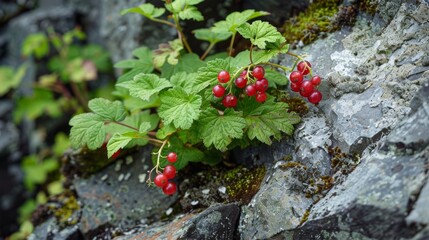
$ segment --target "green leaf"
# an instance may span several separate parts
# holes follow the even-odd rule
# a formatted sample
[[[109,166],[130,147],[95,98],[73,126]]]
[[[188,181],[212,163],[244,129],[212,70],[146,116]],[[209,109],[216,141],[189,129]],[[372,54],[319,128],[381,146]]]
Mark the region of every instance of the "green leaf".
[[[26,70],[28,66],[27,64],[23,64],[15,71],[13,68],[5,66],[0,66],[0,96],[1,96],[9,91],[10,89],[14,89],[19,86],[20,83],[24,76],[25,76]]]
[[[166,62],[172,65],[176,65],[178,62],[178,58],[180,54],[180,52],[183,48],[182,41],[178,39],[176,39],[172,41],[167,42],[169,43],[167,44],[164,43],[159,45],[158,49],[154,50],[153,53],[154,57],[153,58],[153,65],[157,68],[161,68],[164,64]]]
[[[40,161],[34,154],[29,156],[25,157],[21,165],[24,172],[24,183],[27,189],[32,191],[37,184],[41,184],[45,182],[47,178],[48,173],[58,169],[59,165],[56,159],[47,159]]]
[[[179,63],[175,65],[172,65],[168,63],[164,64],[161,70],[161,77],[163,77],[169,79],[175,74],[182,72],[190,73],[197,72],[199,68],[205,65],[205,63],[201,60],[200,60],[199,56],[193,53],[191,54],[185,54],[179,58]]]
[[[200,112],[200,107],[202,103],[202,99],[201,96],[194,94],[189,94],[181,88],[175,88],[169,90],[165,92],[160,95],[161,101],[161,105],[158,110],[159,116],[163,119],[165,124],[174,123],[175,128],[189,129],[194,121],[194,120],[198,119]]]
[[[270,85],[273,83],[276,85],[282,86],[287,85],[289,81],[287,77],[286,77],[284,73],[282,74],[276,70],[266,69],[265,74],[265,78],[269,81]]]
[[[53,93],[47,90],[35,88],[32,96],[19,99],[17,106],[13,113],[13,117],[15,122],[19,123],[24,117],[26,117],[31,120],[33,120],[41,116],[46,113],[48,115],[52,117],[59,117],[61,114],[61,109],[60,105],[58,101],[54,99]]]
[[[162,89],[168,88],[172,86],[169,81],[163,78],[159,78],[156,74],[146,74],[142,73],[135,76],[132,81],[125,82],[117,84],[117,86],[123,87],[128,89],[131,96],[140,98],[145,101],[149,100],[153,95],[159,93]]]
[[[37,33],[29,35],[25,40],[24,40],[21,51],[22,55],[27,56],[34,54],[38,59],[47,55],[49,51],[49,43],[48,39],[46,35],[42,33]]]
[[[278,32],[276,28],[267,22],[263,22],[258,20],[252,23],[253,24],[246,23],[240,26],[237,30],[243,37],[251,40],[252,44],[257,46],[261,49],[265,49],[267,42],[273,43],[279,40],[284,39],[280,32]]]
[[[160,103],[160,100],[158,96],[156,95],[152,95],[149,100],[145,101],[139,98],[130,96],[125,97],[123,101],[126,109],[131,112],[140,111],[140,110],[152,108],[159,107]]]
[[[156,132],[156,138],[160,139],[164,139],[170,135],[176,132],[177,129],[175,128],[173,124],[167,124],[162,127]]]
[[[203,21],[204,19],[203,15],[201,13],[196,7],[192,6],[187,6],[186,8],[179,12],[179,18],[183,20],[189,20],[191,19],[197,21]]]
[[[198,126],[200,127],[201,138],[202,138],[205,146],[209,147],[212,145],[217,149],[221,151],[226,151],[228,146],[234,138],[241,138],[243,135],[243,130],[246,126],[246,122],[244,118],[242,118],[242,114],[231,109],[226,109],[223,115],[220,115],[218,111],[213,108],[211,108],[203,112],[198,122]]]
[[[231,72],[229,61],[225,59],[214,59],[216,60],[209,61],[206,66],[199,69],[198,71],[198,75],[195,82],[193,92],[197,93],[209,86],[214,85],[218,82],[217,77],[219,72],[223,70],[225,70]]]
[[[55,143],[52,149],[53,149],[54,154],[57,156],[62,156],[67,149],[68,149],[70,145],[70,141],[67,135],[62,132],[59,133],[55,135]]]
[[[197,162],[201,161],[205,158],[205,154],[197,148],[191,146],[185,142],[182,142],[177,136],[173,135],[169,140],[170,145],[164,148],[161,154],[165,156],[170,152],[175,152],[177,155],[177,161],[171,165],[176,167],[177,170],[180,170],[187,166],[191,162]],[[164,167],[170,163],[164,158],[160,158],[160,167]],[[158,155],[152,155],[152,161],[155,166],[157,159]]]
[[[179,87],[185,90],[186,92],[191,93],[193,88],[193,85],[197,76],[197,73],[192,73],[180,72],[173,75],[170,80],[171,84],[175,87]]]
[[[165,10],[164,8],[156,8],[153,4],[147,3],[140,5],[137,7],[126,9],[122,11],[121,10],[121,15],[124,15],[128,13],[137,13],[150,19],[156,18],[159,17],[164,14]]]
[[[92,113],[85,113],[74,116],[69,122],[69,125],[71,125],[70,136],[70,141],[73,148],[77,148],[82,147],[86,145],[89,149],[93,150],[99,148],[103,143],[106,135],[103,118],[99,115]]]
[[[112,65],[109,53],[106,49],[104,49],[100,46],[94,44],[90,44],[83,47],[82,48],[80,52],[79,50],[80,56],[81,58],[92,61],[95,65],[98,71],[103,72],[107,72],[111,70],[112,69]]]
[[[265,103],[261,104],[250,98],[242,101],[238,107],[242,107],[247,125],[247,135],[250,140],[256,139],[267,144],[272,144],[271,136],[279,140],[281,136],[281,131],[291,136],[293,133],[293,124],[299,123],[300,119],[296,114],[286,112],[289,106],[285,103],[281,102],[275,102],[273,97],[269,97]]]
[[[122,149],[132,140],[137,136],[140,134],[136,132],[128,132],[130,133],[118,134],[118,133],[113,135],[109,140],[108,145],[107,143],[108,158],[109,158],[120,149]]]
[[[151,73],[153,70],[154,66],[152,60],[153,57],[152,52],[149,48],[145,47],[141,47],[141,48],[136,49],[133,51],[133,55],[138,59],[133,59],[123,60],[119,62],[114,65],[115,68],[138,68],[140,71],[140,73]]]
[[[121,83],[131,81],[133,80],[135,76],[141,73],[146,73],[144,68],[134,68],[119,77],[117,83]]]
[[[254,63],[267,62],[271,60],[271,59],[279,54],[283,53],[287,53],[289,49],[289,45],[285,43],[285,39],[283,38],[281,39],[280,39],[274,43],[268,43],[266,48],[265,50],[253,51],[252,57],[254,62]]]
[[[242,12],[234,12],[229,14],[226,18],[226,20],[215,23],[213,28],[211,29],[215,32],[221,33],[224,32],[236,33],[238,27],[250,20],[261,16],[269,15],[269,12],[250,10],[246,10]]]
[[[198,29],[193,31],[194,34],[197,39],[207,41],[211,43],[212,44],[214,44],[218,42],[223,41],[229,38],[232,34],[228,32],[215,32],[210,29],[204,28],[206,29]]]
[[[124,108],[123,104],[119,101],[115,101],[113,102],[106,99],[101,98],[97,98],[89,101],[88,106],[94,113],[100,116],[101,116],[104,121],[108,120],[115,121],[122,121],[126,116],[125,108]]]

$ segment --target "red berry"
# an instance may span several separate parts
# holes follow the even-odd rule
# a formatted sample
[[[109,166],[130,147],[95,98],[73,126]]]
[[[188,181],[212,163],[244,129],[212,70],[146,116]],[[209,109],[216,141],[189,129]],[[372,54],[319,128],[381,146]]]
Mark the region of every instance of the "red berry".
[[[212,91],[214,96],[219,98],[223,96],[225,93],[225,88],[221,85],[217,85],[213,87]]]
[[[291,71],[290,77],[290,81],[293,83],[300,83],[302,82],[304,77],[303,76],[301,72],[297,71],[293,71],[292,73]]]
[[[265,73],[265,71],[263,67],[261,66],[257,66],[252,70],[252,74],[257,80],[261,80],[264,77]]]
[[[302,84],[296,83],[291,83],[290,87],[292,91],[297,92],[299,92],[301,85]]]
[[[247,95],[249,96],[253,96],[257,93],[257,89],[256,89],[255,85],[249,85],[245,88],[247,89],[245,90]]]
[[[219,72],[218,75],[218,81],[222,83],[227,83],[230,79],[230,75],[228,71],[223,70]]]
[[[304,81],[301,86],[300,89],[300,95],[304,97],[308,97],[314,90],[314,86],[312,85],[310,81]]]
[[[247,85],[247,81],[246,79],[242,77],[238,77],[235,81],[235,85],[239,88],[243,88]]]
[[[297,70],[303,74],[304,75],[308,75],[306,74],[310,73],[311,68],[311,64],[307,61],[303,61],[299,62],[297,66]]]
[[[315,91],[311,93],[308,97],[309,102],[313,103],[314,104],[318,104],[322,99],[322,95],[320,91],[316,90]]]
[[[120,155],[121,151],[121,149],[117,150],[111,157],[111,159],[115,159]]]
[[[168,161],[172,163],[176,162],[177,160],[177,154],[174,152],[170,152],[167,156],[167,161]]]
[[[234,95],[230,94],[229,94],[223,98],[222,102],[224,106],[228,108],[232,108],[236,106],[237,104],[237,99]]]
[[[255,86],[257,90],[257,91],[264,92],[268,89],[269,85],[268,80],[264,78],[263,78],[260,80],[256,81]]]
[[[311,82],[314,86],[318,86],[321,82],[321,78],[318,76],[317,75],[313,76],[310,80]]]
[[[175,193],[177,189],[177,188],[176,184],[172,182],[168,182],[162,189],[164,193],[164,194],[169,195],[171,195]]]
[[[163,174],[159,174],[155,177],[154,182],[154,184],[159,187],[161,188],[165,186],[168,182],[168,181],[167,177]]]
[[[176,175],[176,168],[172,165],[167,165],[164,169],[163,173],[167,179],[171,179],[175,177]]]
[[[267,97],[266,93],[264,92],[258,92],[256,96],[256,101],[260,102],[261,103],[265,102],[265,101]]]
[[[247,70],[245,70],[240,74],[240,78],[241,77],[245,79],[247,79]]]

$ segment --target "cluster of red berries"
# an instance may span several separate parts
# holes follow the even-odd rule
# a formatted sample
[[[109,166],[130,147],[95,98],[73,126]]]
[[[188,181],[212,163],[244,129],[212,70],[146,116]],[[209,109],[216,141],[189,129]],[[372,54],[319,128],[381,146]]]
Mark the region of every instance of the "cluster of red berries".
[[[160,173],[155,177],[154,182],[155,185],[161,188],[166,195],[171,195],[175,193],[177,189],[177,185],[173,182],[169,182],[168,180],[173,179],[176,175],[176,168],[172,165],[168,165],[164,168],[163,173]],[[167,161],[173,163],[177,161],[177,154],[173,152],[170,152],[167,156]]]
[[[268,88],[269,84],[267,79],[264,78],[265,74],[265,69],[261,66],[255,66],[249,76],[247,70],[244,70],[240,75],[234,82],[235,86],[240,89],[245,89],[246,96],[255,97],[256,101],[261,103],[265,102],[267,96],[265,92]],[[234,94],[230,93],[225,96],[226,88],[222,84],[225,84],[229,82],[231,77],[228,71],[223,70],[218,73],[218,80],[221,84],[215,85],[212,90],[215,97],[219,98],[223,97],[222,102],[224,106],[228,108],[234,108],[237,104],[237,98]]]
[[[307,97],[308,101],[314,104],[318,104],[322,100],[322,96],[321,92],[316,89],[321,84],[321,78],[315,74],[310,80],[304,80],[304,76],[308,75],[311,70],[311,64],[307,61],[300,61],[297,66],[297,70],[290,73],[291,90],[295,92],[299,92],[302,97]]]

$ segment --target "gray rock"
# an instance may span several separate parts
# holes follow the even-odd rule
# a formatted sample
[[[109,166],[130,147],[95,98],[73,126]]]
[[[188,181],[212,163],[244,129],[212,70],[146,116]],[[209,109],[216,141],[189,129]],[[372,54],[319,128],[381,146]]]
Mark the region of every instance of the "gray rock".
[[[224,239],[233,239],[236,227],[237,220],[240,213],[240,209],[237,204],[232,203],[227,205],[218,205],[209,208],[200,213],[191,213],[183,216],[175,220],[168,224],[156,227],[139,230],[133,230],[138,232],[116,238],[119,240],[132,239],[175,239],[198,240],[203,239],[207,240]]]
[[[84,239],[82,235],[77,226],[68,227],[63,229],[60,229],[56,223],[56,222],[55,218],[50,218],[42,224],[36,227],[33,232],[28,238],[30,240],[46,239],[61,240],[73,240]]]
[[[176,201],[178,195],[168,196],[164,195],[160,189],[148,186],[145,180],[141,179],[140,175],[143,174],[147,175],[147,169],[143,166],[149,168],[149,164],[151,151],[145,148],[142,153],[136,155],[128,156],[133,158],[132,162],[128,158],[128,165],[126,159],[120,159],[104,169],[92,175],[87,179],[78,178],[73,181],[79,201],[82,205],[82,214],[79,223],[79,227],[84,235],[89,236],[110,225],[126,228],[132,227],[143,222],[158,220],[160,216],[170,205]]]
[[[429,224],[429,185],[427,182],[426,184],[421,191],[417,200],[410,214],[406,217],[407,224],[411,224],[415,223],[422,224],[426,225]]]
[[[301,219],[304,215],[306,210],[311,206],[312,200],[305,197],[304,193],[298,192],[292,189],[294,176],[291,169],[285,171],[278,169],[269,178],[252,200],[248,206],[242,207],[242,214],[240,217],[240,223],[239,228],[241,239],[267,239],[281,231],[288,229],[293,229],[299,226]]]

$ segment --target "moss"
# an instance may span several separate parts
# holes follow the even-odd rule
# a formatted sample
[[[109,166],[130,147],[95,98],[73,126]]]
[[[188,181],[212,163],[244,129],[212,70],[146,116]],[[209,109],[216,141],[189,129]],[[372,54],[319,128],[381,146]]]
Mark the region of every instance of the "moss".
[[[270,92],[273,96],[275,96],[278,101],[283,102],[288,104],[289,108],[288,107],[288,112],[294,112],[301,116],[306,115],[304,114],[308,113],[308,108],[305,101],[300,97],[291,97],[288,93],[287,91],[281,90],[272,90],[274,91]]]
[[[285,169],[299,167],[304,167],[302,168],[307,169],[307,167],[301,163],[297,162],[289,161],[291,162],[288,162],[279,166],[280,168]]]
[[[366,12],[371,15],[375,15],[375,14],[377,10],[377,5],[375,0],[360,0],[358,4],[359,10]]]
[[[310,210],[306,210],[301,219],[299,226],[300,226],[306,222],[307,221],[310,214]]]
[[[75,212],[76,211],[80,209],[80,207],[76,198],[74,194],[70,191],[67,191],[62,194],[57,196],[55,202],[53,203],[49,203],[48,206],[51,211],[57,220],[60,226],[64,227],[67,226],[75,225],[79,219],[78,218],[77,216],[73,217],[73,216]]]
[[[283,29],[283,34],[288,42],[292,43],[302,41],[307,44],[317,39],[320,32],[331,32],[336,30],[339,26],[332,24],[332,20],[338,11],[338,7],[342,1],[338,0],[315,0],[305,11],[301,13],[297,16],[289,20],[284,24]]]
[[[107,159],[107,152],[106,148],[102,148],[92,151],[86,148],[82,148],[80,151],[70,152],[71,153],[66,153],[64,157],[63,156],[61,171],[68,179],[72,179],[75,175],[83,177],[87,177],[103,168],[115,160],[114,158]]]
[[[339,171],[343,174],[348,174],[353,171],[359,162],[361,157],[357,154],[349,154],[343,153],[339,147],[328,147],[327,149],[329,154],[331,157],[331,166],[334,172],[338,172]]]
[[[264,178],[266,171],[265,167],[261,166],[253,169],[248,169],[241,166],[226,172],[221,176],[221,180],[225,185],[228,195],[231,201],[238,201],[244,204],[249,203],[252,197],[259,191],[261,182]]]

